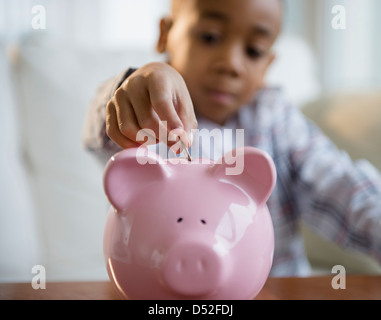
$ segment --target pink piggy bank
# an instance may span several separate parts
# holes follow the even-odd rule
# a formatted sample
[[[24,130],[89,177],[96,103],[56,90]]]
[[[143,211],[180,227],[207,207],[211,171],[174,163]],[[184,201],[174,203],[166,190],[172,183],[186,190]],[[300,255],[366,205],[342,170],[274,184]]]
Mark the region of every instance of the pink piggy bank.
[[[165,160],[143,148],[123,150],[108,161],[104,175],[105,192],[112,206],[109,211],[104,234],[104,255],[109,277],[121,295],[127,299],[252,299],[259,293],[267,279],[271,268],[274,248],[274,235],[272,222],[266,203],[275,185],[276,173],[272,160],[266,153],[254,148],[244,147],[227,154],[217,162],[197,160],[190,162],[184,159]]]

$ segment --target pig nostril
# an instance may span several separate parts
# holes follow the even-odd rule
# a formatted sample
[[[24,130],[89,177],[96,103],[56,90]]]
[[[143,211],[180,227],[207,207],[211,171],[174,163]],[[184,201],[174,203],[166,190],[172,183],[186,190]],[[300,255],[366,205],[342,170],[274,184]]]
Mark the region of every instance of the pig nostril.
[[[203,219],[201,219],[201,223],[205,225],[206,223],[207,222]]]
[[[183,221],[183,218],[181,217],[177,219],[177,223],[179,223]]]

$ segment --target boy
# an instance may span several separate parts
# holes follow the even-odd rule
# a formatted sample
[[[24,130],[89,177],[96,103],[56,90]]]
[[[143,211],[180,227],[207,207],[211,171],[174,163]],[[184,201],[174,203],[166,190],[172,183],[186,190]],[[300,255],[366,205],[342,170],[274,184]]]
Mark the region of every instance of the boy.
[[[158,51],[168,53],[168,63],[151,63],[136,70],[130,69],[101,88],[90,109],[85,130],[85,145],[105,161],[121,148],[137,147],[141,142],[135,140],[140,129],[152,129],[157,138],[163,125],[162,120],[167,122],[166,133],[179,137],[189,148],[192,143],[191,130],[197,128],[244,129],[244,143],[267,151],[273,159],[278,172],[277,185],[268,203],[275,229],[275,252],[271,275],[276,276],[298,276],[309,275],[310,269],[304,251],[303,241],[298,231],[298,221],[302,220],[323,236],[344,246],[360,250],[369,254],[381,261],[381,179],[379,173],[366,162],[352,163],[346,155],[338,151],[322,133],[302,116],[300,112],[285,102],[278,90],[264,88],[264,78],[268,67],[274,58],[271,48],[281,29],[282,15],[282,4],[280,0],[173,0],[171,16],[160,21],[160,34],[157,46]]]

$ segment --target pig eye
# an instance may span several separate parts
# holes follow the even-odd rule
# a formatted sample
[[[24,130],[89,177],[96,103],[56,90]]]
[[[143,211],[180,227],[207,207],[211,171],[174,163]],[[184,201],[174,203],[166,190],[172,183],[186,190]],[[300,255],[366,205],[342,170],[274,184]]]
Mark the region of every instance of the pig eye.
[[[183,220],[183,218],[181,217],[177,219],[177,223],[181,223]]]
[[[201,219],[201,223],[205,225],[206,223],[207,222],[203,219]]]

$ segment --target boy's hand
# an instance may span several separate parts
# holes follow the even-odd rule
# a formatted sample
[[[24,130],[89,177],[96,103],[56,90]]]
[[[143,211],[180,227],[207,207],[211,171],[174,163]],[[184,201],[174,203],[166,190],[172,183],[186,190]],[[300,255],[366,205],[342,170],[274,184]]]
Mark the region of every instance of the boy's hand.
[[[107,106],[106,121],[106,128],[108,136],[122,148],[136,147],[145,141],[137,141],[137,134],[142,129],[151,129],[156,134],[150,142],[157,143],[159,136],[159,130],[166,130],[160,132],[166,132],[166,141],[163,141],[169,146],[175,144],[174,138],[178,137],[184,142],[187,147],[190,147],[192,138],[190,137],[191,130],[197,128],[197,121],[195,116],[192,102],[188,90],[184,81],[180,74],[168,64],[162,63],[150,63],[137,70],[125,80],[109,102]],[[162,121],[167,121],[167,129],[162,122]]]

